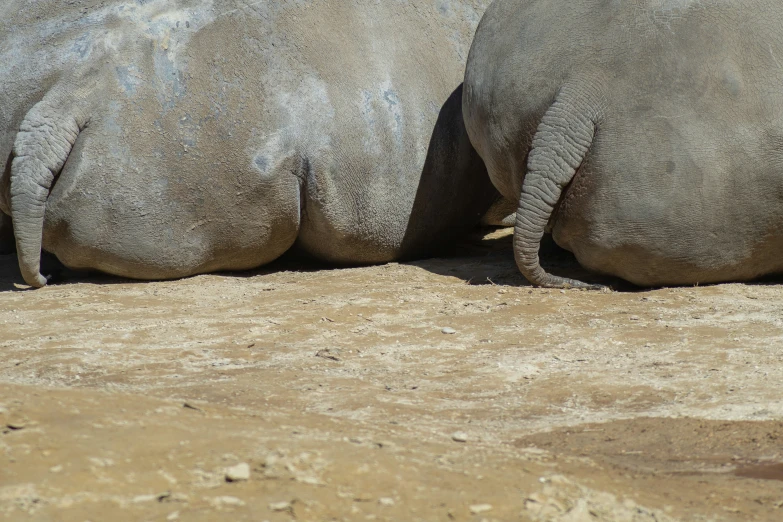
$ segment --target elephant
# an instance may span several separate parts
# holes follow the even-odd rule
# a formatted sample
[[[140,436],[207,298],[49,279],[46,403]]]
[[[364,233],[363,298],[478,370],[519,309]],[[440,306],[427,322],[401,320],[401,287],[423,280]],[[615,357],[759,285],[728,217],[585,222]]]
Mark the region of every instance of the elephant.
[[[546,233],[560,246],[572,252],[582,267],[645,287],[744,281],[783,272],[783,55],[783,3],[766,0],[641,0],[629,3],[612,0],[494,0],[479,24],[468,58],[464,82],[463,111],[469,138],[486,165],[492,182],[505,198],[517,201],[513,249],[518,268],[532,284],[545,287],[596,287],[583,282],[550,274],[541,267],[538,245]]]
[[[292,248],[335,265],[358,265],[421,257],[478,223],[485,210],[499,197],[468,137],[462,115],[462,80],[469,44],[487,0],[410,0],[403,2],[369,2],[357,0],[273,0],[249,3],[239,0],[76,0],[72,2],[7,0],[0,31],[0,209],[10,216],[23,280],[35,288],[48,283],[39,266],[42,249],[53,254],[68,268],[96,270],[136,279],[168,279],[221,270],[244,270],[267,264]]]

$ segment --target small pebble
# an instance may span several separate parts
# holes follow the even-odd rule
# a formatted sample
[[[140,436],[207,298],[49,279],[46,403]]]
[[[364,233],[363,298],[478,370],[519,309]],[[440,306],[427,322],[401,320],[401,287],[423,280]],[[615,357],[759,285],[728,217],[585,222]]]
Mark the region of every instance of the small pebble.
[[[166,520],[171,521],[177,520],[179,517],[179,511],[175,511],[171,513],[166,517]]]
[[[230,496],[220,496],[214,498],[213,502],[217,505],[236,506],[244,506],[245,502],[240,499],[236,497]]]
[[[454,433],[451,436],[452,440],[456,441],[457,442],[467,442],[468,438],[467,434],[459,431]]]
[[[226,481],[231,482],[235,482],[249,480],[250,476],[250,467],[248,463],[241,463],[234,466],[227,468],[225,475]]]
[[[56,465],[49,468],[49,471],[53,473],[58,473],[62,471],[63,470],[63,466],[61,465]]]
[[[150,502],[156,500],[157,500],[158,496],[159,495],[150,494],[146,495],[138,495],[134,497],[133,496],[132,502],[135,503],[139,503]]]
[[[450,327],[445,327],[440,331],[444,334],[455,334],[456,332],[456,330]]]
[[[270,503],[268,508],[272,511],[277,511],[275,512],[290,510],[291,508],[291,503],[285,501],[281,502]]]
[[[382,505],[387,506],[391,506],[395,504],[395,503],[394,499],[387,497],[382,497],[377,501]]]
[[[475,504],[477,505],[473,505],[469,506],[469,507],[471,514],[478,514],[487,512],[492,510],[493,506],[490,504]]]
[[[159,502],[178,502],[185,503],[189,502],[189,496],[183,493],[171,493],[165,496],[159,496],[158,499]]]

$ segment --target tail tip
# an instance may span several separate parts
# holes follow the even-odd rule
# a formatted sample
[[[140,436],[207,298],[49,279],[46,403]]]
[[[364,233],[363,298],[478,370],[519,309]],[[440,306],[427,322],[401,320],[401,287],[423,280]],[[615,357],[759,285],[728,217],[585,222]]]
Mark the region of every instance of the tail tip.
[[[31,274],[23,274],[23,278],[28,285],[34,288],[41,288],[47,285],[48,278],[44,276],[39,272]]]

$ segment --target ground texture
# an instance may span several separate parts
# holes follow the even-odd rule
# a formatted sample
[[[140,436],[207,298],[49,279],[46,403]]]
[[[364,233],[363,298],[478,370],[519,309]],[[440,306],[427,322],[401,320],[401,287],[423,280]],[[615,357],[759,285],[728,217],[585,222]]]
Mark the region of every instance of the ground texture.
[[[458,520],[608,521],[783,520],[783,288],[775,283],[641,291],[615,284],[616,292],[542,290],[528,287],[513,265],[508,229],[465,244],[453,256],[406,264],[333,270],[289,259],[250,274],[201,276],[179,281],[144,283],[99,276],[71,278],[38,291],[23,290],[13,255],[0,259],[0,519],[76,521],[170,520]],[[551,249],[543,254],[553,272],[586,277],[568,256]]]

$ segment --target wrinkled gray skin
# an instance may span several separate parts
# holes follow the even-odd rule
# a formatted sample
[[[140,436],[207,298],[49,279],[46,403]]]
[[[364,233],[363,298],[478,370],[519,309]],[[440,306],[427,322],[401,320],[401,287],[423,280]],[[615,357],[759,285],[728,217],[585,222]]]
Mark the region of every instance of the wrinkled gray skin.
[[[580,282],[552,276],[540,268],[538,253],[541,236],[550,230],[556,243],[573,252],[583,267],[617,276],[639,285],[676,285],[747,280],[783,271],[783,2],[754,0],[497,0],[489,7],[480,24],[468,59],[463,106],[469,137],[486,164],[492,181],[505,197],[519,200],[514,237],[515,256],[522,273],[534,284],[553,287],[582,286]]]
[[[22,275],[31,286],[47,283],[39,268],[41,248],[54,253],[67,267],[96,269],[133,278],[172,278],[216,270],[248,269],[272,261],[295,244],[311,255],[335,263],[376,263],[420,255],[477,221],[497,195],[465,132],[461,111],[461,79],[471,36],[486,3],[482,0],[333,1],[272,0],[261,2],[195,0],[134,2],[5,0],[0,28],[0,210],[11,216]]]

